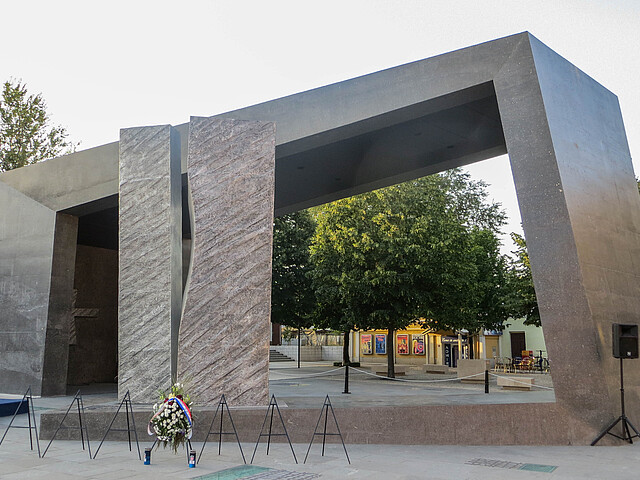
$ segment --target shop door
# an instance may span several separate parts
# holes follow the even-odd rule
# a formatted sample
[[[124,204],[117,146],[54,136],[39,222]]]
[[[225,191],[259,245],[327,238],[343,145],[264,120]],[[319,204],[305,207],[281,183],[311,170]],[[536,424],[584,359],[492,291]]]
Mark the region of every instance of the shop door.
[[[486,353],[486,359],[493,359],[500,356],[498,351],[499,347],[499,342],[497,337],[485,337]]]
[[[511,348],[511,358],[522,357],[522,350],[526,350],[525,333],[523,332],[510,332]]]

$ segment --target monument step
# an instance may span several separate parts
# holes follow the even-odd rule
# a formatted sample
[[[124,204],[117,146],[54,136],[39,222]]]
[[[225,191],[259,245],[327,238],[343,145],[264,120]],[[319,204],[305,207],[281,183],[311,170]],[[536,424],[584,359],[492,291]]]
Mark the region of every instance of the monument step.
[[[0,399],[0,417],[5,416],[11,416],[15,414],[18,408],[18,414],[24,414],[28,412],[28,401],[20,399]]]
[[[295,360],[291,358],[274,349],[270,349],[269,360],[271,362],[280,362],[293,361]]]

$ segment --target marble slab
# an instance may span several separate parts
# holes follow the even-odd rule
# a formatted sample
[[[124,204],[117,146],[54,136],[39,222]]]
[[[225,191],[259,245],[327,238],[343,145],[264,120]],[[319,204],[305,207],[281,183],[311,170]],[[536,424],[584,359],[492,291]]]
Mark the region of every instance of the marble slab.
[[[268,354],[270,334],[270,302],[272,235],[274,196],[275,143],[275,123],[192,117],[189,130],[188,171],[193,236],[191,266],[187,284],[185,303],[180,329],[178,366],[179,378],[188,385],[195,401],[201,404],[214,404],[224,393],[230,405],[266,405],[268,401]]]
[[[171,126],[161,126],[121,129],[119,172],[119,277],[118,388],[120,397],[129,389],[133,402],[154,402],[159,389],[168,388],[172,379],[172,333],[180,308],[181,273],[177,267],[181,265],[181,221],[179,203],[180,195],[179,159],[171,155]]]

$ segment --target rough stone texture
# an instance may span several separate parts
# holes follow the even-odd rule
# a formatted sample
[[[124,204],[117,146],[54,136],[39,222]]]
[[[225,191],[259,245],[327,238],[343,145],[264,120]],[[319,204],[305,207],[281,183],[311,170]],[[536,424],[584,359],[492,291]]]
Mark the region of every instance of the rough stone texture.
[[[217,402],[223,392],[229,402],[238,405],[259,405],[268,403],[268,356],[270,332],[270,300],[275,148],[275,124],[266,122],[250,122],[192,117],[189,136],[188,175],[192,206],[192,259],[180,332],[179,377],[190,385],[193,397],[200,404]]]
[[[118,388],[120,397],[129,389],[133,402],[150,402],[154,400],[159,389],[168,387],[172,377],[172,358],[171,339],[174,322],[179,319],[181,299],[181,245],[180,186],[179,159],[171,154],[171,126],[158,126],[121,129],[120,152],[119,226],[119,271]]]
[[[116,382],[117,372],[118,320],[118,252],[114,250],[78,245],[76,259],[74,284],[76,295],[73,324],[75,329],[75,342],[69,346],[68,384],[77,385],[97,382],[102,383]]]
[[[78,217],[57,213],[56,220],[49,301],[44,354],[42,395],[66,395],[67,377],[67,368],[69,357],[69,327],[72,320],[72,313],[73,291],[76,250],[76,242],[78,230]]]
[[[41,395],[45,339],[51,280],[55,222],[57,214],[0,181],[0,277],[0,360],[0,384],[3,393],[23,394],[31,384],[33,395]]]

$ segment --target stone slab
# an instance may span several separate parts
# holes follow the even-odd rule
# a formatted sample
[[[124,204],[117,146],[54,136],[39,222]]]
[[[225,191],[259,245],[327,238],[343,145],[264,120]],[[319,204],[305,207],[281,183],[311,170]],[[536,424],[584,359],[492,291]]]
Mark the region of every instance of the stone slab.
[[[118,346],[119,350],[118,379],[119,397],[128,390],[134,402],[154,402],[159,389],[166,389],[172,380],[172,336],[175,331],[175,321],[180,315],[182,275],[181,269],[182,247],[180,241],[181,230],[180,203],[176,204],[180,196],[179,160],[171,154],[171,126],[158,126],[121,129],[120,149],[119,206],[119,273]]]
[[[43,369],[42,395],[62,395],[66,394],[69,357],[69,335],[71,322],[73,321],[72,310],[77,237],[78,233],[78,217],[57,212],[55,229],[51,279],[51,288],[49,298]]]
[[[552,403],[518,403],[520,404],[483,405],[393,406],[380,406],[349,408],[333,407],[345,444],[446,445],[569,445],[574,434],[573,429],[583,434],[589,430],[579,421],[570,425],[562,409]],[[319,398],[318,408],[289,408],[283,405],[279,407],[292,442],[308,445],[322,407],[322,402]],[[231,414],[241,442],[246,442],[254,446],[266,413],[266,408],[238,408],[231,404]],[[108,409],[96,407],[86,411],[85,418],[91,440],[102,438],[118,406],[114,406]],[[194,428],[192,442],[203,442],[215,413],[214,407],[194,409]],[[57,412],[49,411],[41,415],[40,439],[50,439],[64,414],[63,410]],[[150,416],[150,408],[143,409],[135,407],[135,421],[139,439],[149,438],[145,429]],[[55,440],[73,439],[79,440],[78,430],[61,430]],[[108,436],[108,440],[126,440],[126,433],[116,431]],[[124,414],[120,414],[113,428],[126,428],[126,418]],[[78,417],[70,415],[64,425],[77,425]],[[272,442],[286,442],[286,437],[272,437]],[[282,432],[279,422],[274,421],[274,432]],[[329,443],[339,442],[338,438],[326,437]],[[209,448],[215,449],[215,441],[212,435]],[[233,443],[233,435],[223,442],[229,442],[228,449]],[[229,419],[225,416],[225,428]],[[503,427],[506,421],[510,428]]]
[[[484,383],[484,371],[490,369],[490,360],[478,359],[459,359],[457,363],[457,377],[462,379],[462,383]],[[470,378],[462,378],[465,377],[469,377],[472,375],[476,375]]]
[[[23,394],[30,385],[33,395],[41,395],[44,352],[51,280],[55,223],[56,213],[0,181],[0,277],[0,360],[0,384],[4,393]]]
[[[427,364],[429,365],[424,365],[422,369],[424,373],[429,373],[446,374],[450,373],[450,368],[446,365],[431,365]]]
[[[193,117],[189,134],[188,175],[192,221],[192,254],[179,342],[179,378],[190,386],[192,396],[199,403],[217,403],[222,393],[230,403],[242,405],[268,404],[268,367],[270,332],[270,303],[275,151],[275,124],[267,122],[250,122]]]
[[[504,389],[527,390],[531,390],[535,382],[534,378],[530,377],[521,376],[513,377],[497,376],[497,386],[501,387]]]

